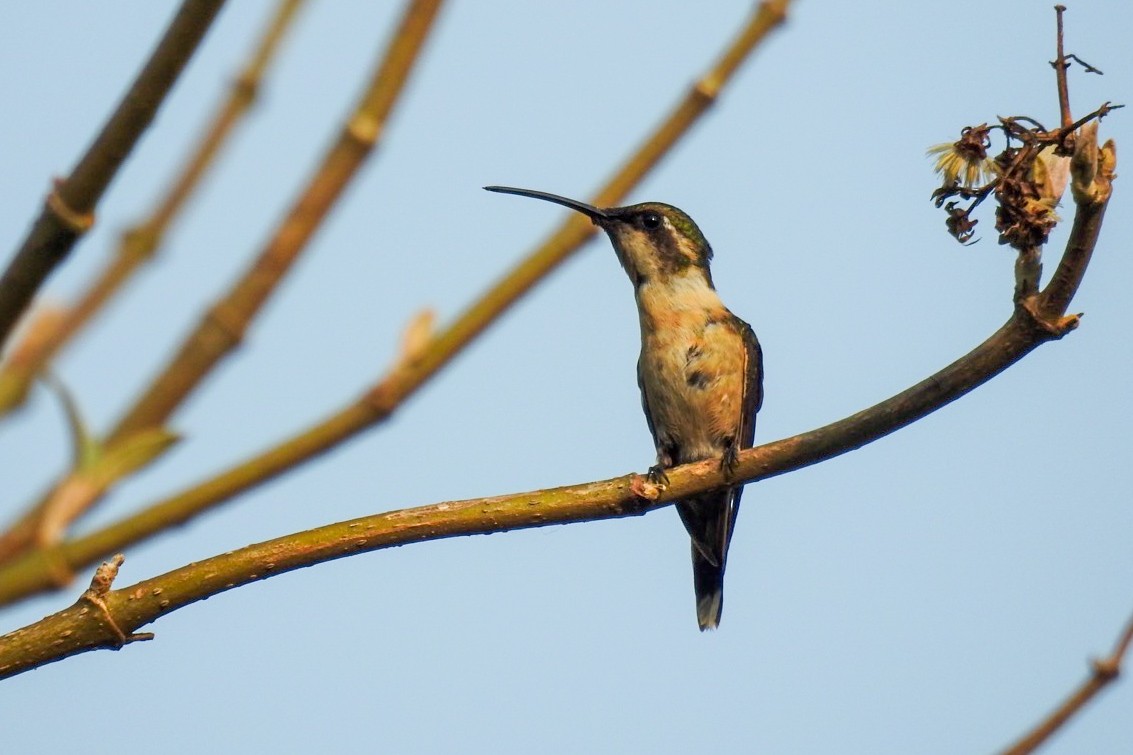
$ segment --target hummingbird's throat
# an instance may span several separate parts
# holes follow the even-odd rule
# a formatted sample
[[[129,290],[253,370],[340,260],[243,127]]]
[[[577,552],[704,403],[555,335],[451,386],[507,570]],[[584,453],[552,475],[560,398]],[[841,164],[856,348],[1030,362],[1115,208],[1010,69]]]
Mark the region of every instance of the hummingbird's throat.
[[[721,316],[727,311],[716,291],[699,268],[688,268],[679,275],[661,276],[646,279],[636,290],[636,299],[643,322],[647,319],[657,327],[680,327],[690,320],[703,320]]]

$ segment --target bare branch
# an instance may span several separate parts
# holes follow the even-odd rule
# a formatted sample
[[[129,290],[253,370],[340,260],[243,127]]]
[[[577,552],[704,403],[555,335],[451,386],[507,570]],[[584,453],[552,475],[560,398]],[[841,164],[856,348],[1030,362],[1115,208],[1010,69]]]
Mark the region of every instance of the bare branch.
[[[1056,5],[1056,60],[1051,62],[1051,66],[1055,69],[1061,122],[1062,127],[1068,127],[1072,121],[1071,110],[1069,99],[1067,79],[1067,70],[1069,66],[1064,50],[1064,26],[1063,15],[1067,8],[1062,5]]]
[[[184,0],[157,47],[100,132],[69,176],[57,182],[42,211],[0,279],[0,348],[4,345],[12,328],[48,275],[65,259],[76,242],[94,223],[94,210],[103,194],[149,124],[223,5],[224,0]]]
[[[38,373],[70,339],[80,331],[124,285],[142,264],[152,259],[164,235],[215,160],[229,137],[254,103],[265,71],[303,0],[282,0],[259,43],[241,73],[233,80],[226,99],[211,119],[206,130],[167,191],[148,218],[122,234],[116,254],[73,306],[66,307],[59,317],[19,345],[19,359],[9,358],[0,370],[0,416],[22,405],[32,382]]]
[[[1131,618],[1118,640],[1112,653],[1106,658],[1092,662],[1090,676],[1056,709],[1052,712],[1032,730],[1010,747],[1003,751],[1003,755],[1026,755],[1033,752],[1105,688],[1119,677],[1124,658],[1133,640],[1133,618]]]
[[[376,67],[366,89],[322,163],[252,267],[244,275],[223,298],[211,307],[164,368],[104,441],[107,450],[128,442],[130,436],[160,426],[214,367],[239,344],[247,327],[289,270],[331,208],[376,145],[383,126],[404,84],[436,16],[442,0],[411,0],[380,65]],[[52,489],[0,536],[0,560],[5,560],[29,547],[40,536],[43,516],[55,494]],[[83,506],[71,508],[76,518],[99,502],[114,481],[109,481],[107,486],[94,492]]]

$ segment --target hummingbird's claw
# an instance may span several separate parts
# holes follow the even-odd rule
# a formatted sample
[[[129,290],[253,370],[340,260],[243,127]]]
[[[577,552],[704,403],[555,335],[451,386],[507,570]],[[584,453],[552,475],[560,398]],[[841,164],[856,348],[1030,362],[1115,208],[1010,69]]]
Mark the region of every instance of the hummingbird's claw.
[[[669,480],[663,466],[659,464],[651,466],[646,474],[650,482],[655,485],[668,487],[669,483]]]
[[[738,464],[738,452],[736,443],[732,442],[727,445],[721,458],[720,463],[720,469],[725,472],[728,477],[732,477]]]

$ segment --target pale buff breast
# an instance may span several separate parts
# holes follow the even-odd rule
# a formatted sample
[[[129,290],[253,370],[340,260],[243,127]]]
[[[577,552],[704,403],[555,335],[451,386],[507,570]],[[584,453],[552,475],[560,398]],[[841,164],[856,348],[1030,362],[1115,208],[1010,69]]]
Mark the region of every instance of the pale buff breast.
[[[648,326],[643,328],[642,375],[654,425],[661,436],[671,438],[681,449],[679,461],[684,462],[719,456],[724,450],[724,438],[735,437],[739,430],[745,363],[745,350],[741,336],[730,326],[731,316],[715,296],[714,306],[687,308],[657,308],[652,312]],[[643,306],[643,319],[648,312]]]

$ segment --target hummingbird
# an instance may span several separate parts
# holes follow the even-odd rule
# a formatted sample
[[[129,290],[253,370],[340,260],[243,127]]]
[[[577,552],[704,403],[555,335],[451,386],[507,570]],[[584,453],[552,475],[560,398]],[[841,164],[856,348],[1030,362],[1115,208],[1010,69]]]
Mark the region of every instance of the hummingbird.
[[[762,350],[751,327],[725,307],[715,289],[710,272],[711,247],[693,220],[683,211],[670,205],[650,202],[622,207],[601,208],[547,192],[500,186],[486,186],[489,191],[520,195],[559,204],[584,214],[609,236],[617,257],[633,285],[641,332],[641,350],[636,372],[645,416],[656,449],[657,463],[648,472],[652,481],[666,482],[665,469],[716,457],[724,470],[734,471],[739,450],[752,447],[756,415],[762,404]],[[724,571],[743,486],[735,485],[678,501],[675,506],[690,538],[697,617],[701,631],[717,628],[721,615]]]

